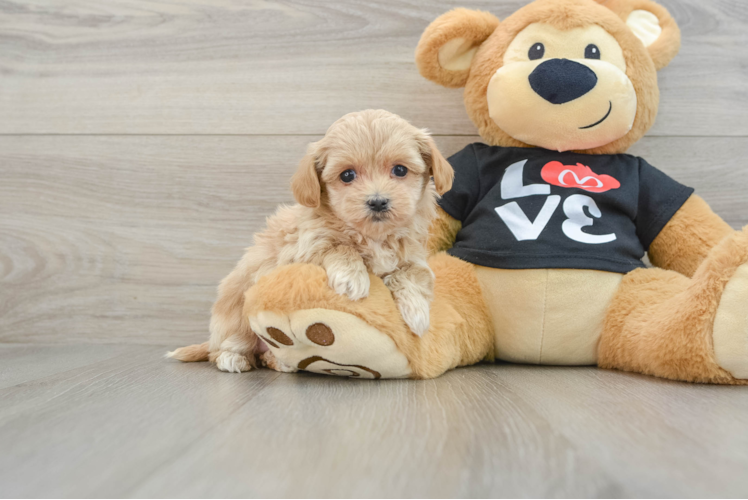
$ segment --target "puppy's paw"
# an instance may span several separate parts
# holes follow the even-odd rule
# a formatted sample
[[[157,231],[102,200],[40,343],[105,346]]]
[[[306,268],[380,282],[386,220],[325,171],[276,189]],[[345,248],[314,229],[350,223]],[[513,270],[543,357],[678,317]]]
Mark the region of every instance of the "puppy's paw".
[[[430,325],[430,303],[425,296],[415,294],[411,295],[398,297],[397,304],[401,314],[405,322],[411,330],[414,333],[420,337],[426,333]]]
[[[216,365],[219,370],[226,372],[231,372],[238,373],[250,371],[252,367],[248,359],[243,355],[228,351],[223,351],[216,359]]]
[[[260,357],[263,366],[279,372],[290,373],[298,372],[298,368],[284,364],[284,363],[277,359],[271,351],[265,351]]]
[[[328,284],[335,292],[341,295],[345,295],[353,301],[359,300],[369,295],[370,281],[366,268],[363,266],[339,267],[328,269]]]

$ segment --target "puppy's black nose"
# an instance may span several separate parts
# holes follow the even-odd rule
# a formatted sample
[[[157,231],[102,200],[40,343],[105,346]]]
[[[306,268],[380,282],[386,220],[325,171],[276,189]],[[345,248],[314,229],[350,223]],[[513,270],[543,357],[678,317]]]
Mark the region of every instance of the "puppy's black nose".
[[[551,59],[539,65],[529,76],[529,82],[534,91],[543,98],[553,104],[563,104],[579,98],[591,91],[597,84],[598,79],[594,71],[582,64],[566,59]]]
[[[371,211],[376,212],[381,212],[385,211],[389,209],[389,199],[380,197],[376,197],[368,200],[367,205]]]

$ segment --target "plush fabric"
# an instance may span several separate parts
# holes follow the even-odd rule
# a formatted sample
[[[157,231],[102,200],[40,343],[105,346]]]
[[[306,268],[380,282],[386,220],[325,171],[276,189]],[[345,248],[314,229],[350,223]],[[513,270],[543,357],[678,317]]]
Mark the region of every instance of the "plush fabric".
[[[648,253],[651,263],[655,266],[665,269],[676,271],[686,276],[691,277],[713,247],[733,232],[732,228],[717,215],[711,209],[705,201],[697,195],[693,195],[681,208],[660,233],[650,246]]]
[[[302,309],[287,313],[263,311],[249,321],[253,331],[257,332],[273,354],[276,362],[290,371],[300,369],[317,373],[367,379],[394,378],[405,378],[412,375],[408,360],[391,338],[356,316],[328,309]]]
[[[726,287],[721,297],[714,323],[714,344],[715,358],[718,364],[736,378],[748,380],[748,327],[748,312],[745,307],[745,299],[748,295],[748,264],[743,264],[737,271]]]
[[[735,274],[748,260],[748,233],[740,232],[729,236],[713,249],[690,279],[678,273],[661,269],[649,269],[637,270],[624,277],[621,287],[611,303],[599,347],[599,366],[637,372],[677,380],[730,384],[748,384],[748,380],[738,380],[720,364],[715,356],[713,329],[715,317],[721,309],[728,308],[731,315],[745,317],[745,304],[748,299],[748,289],[743,286],[743,274]],[[741,335],[745,344],[746,331],[733,329],[729,323],[722,333],[728,343],[733,336],[738,343]],[[721,304],[722,294],[736,276],[740,282],[735,286],[737,295],[725,304]],[[748,358],[743,357],[730,365],[735,372],[744,374],[748,366]]]
[[[354,302],[335,294],[327,285],[324,270],[307,264],[277,268],[247,292],[245,316],[287,369],[302,369],[355,378],[435,377],[452,368],[495,359],[536,364],[590,364],[688,382],[746,385],[748,376],[748,230],[735,232],[696,195],[672,205],[673,193],[658,192],[659,196],[638,196],[628,204],[643,213],[668,213],[645,238],[651,262],[658,267],[605,271],[578,266],[562,269],[503,269],[469,264],[445,253],[461,236],[463,224],[440,209],[432,224],[428,246],[435,285],[430,328],[421,339],[408,331],[383,281],[372,276],[370,297]],[[622,154],[648,131],[657,116],[659,95],[656,71],[665,67],[677,53],[681,42],[679,28],[666,9],[649,0],[535,0],[502,21],[485,12],[456,9],[441,16],[426,29],[416,51],[416,62],[421,75],[445,87],[463,87],[466,111],[489,146],[550,149],[595,155]],[[522,191],[538,210],[525,217],[535,218],[552,191],[542,186]],[[603,204],[578,227],[590,229],[611,208]],[[610,104],[609,116],[597,122],[585,120],[597,115],[607,100]],[[489,187],[474,182],[476,196],[483,199]],[[643,182],[640,190],[659,189],[656,182]],[[520,240],[530,246],[541,235],[534,235]],[[507,250],[515,255],[530,247],[517,246]],[[474,217],[498,217],[491,209]],[[582,190],[589,187],[581,183],[563,188]],[[519,174],[520,191],[528,179]],[[476,223],[467,214],[465,228]],[[533,177],[534,185],[550,181]],[[637,225],[636,213],[627,223]],[[510,167],[483,165],[484,169]],[[598,238],[593,244],[610,243]],[[563,251],[575,252],[573,244]]]
[[[622,275],[603,271],[563,269],[533,269],[527,270],[495,269],[476,266],[476,272],[483,286],[485,299],[491,314],[495,336],[495,355],[497,359],[521,363],[551,365],[595,365],[598,358],[598,341],[602,332],[606,311],[622,280]]]
[[[603,0],[599,3],[615,12],[620,17],[628,21],[633,12],[644,11],[654,14],[658,19],[662,31],[656,42],[646,47],[658,71],[667,66],[680,50],[681,38],[680,31],[675,21],[665,8],[649,0]]]
[[[499,19],[487,12],[475,11],[460,8],[452,11],[442,16],[431,24],[418,47],[416,60],[421,74],[448,87],[455,88],[464,86],[470,72],[470,67],[461,70],[444,68],[440,62],[440,51],[444,61],[446,55],[443,49],[444,45],[456,39],[456,44],[452,42],[451,59],[456,59],[467,54],[469,63],[480,45],[494,32],[499,23]]]
[[[601,26],[621,43],[628,66],[626,73],[634,86],[638,100],[636,118],[630,133],[620,139],[588,151],[592,153],[611,154],[623,152],[642,137],[653,124],[656,116],[659,99],[656,70],[665,67],[680,49],[680,32],[674,20],[664,8],[648,0],[625,0],[602,2],[601,6],[592,0],[537,0],[505,19],[476,51],[471,68],[460,72],[460,79],[451,74],[435,70],[438,65],[438,46],[440,42],[473,30],[479,26],[464,9],[448,13],[438,19],[424,32],[416,54],[416,61],[423,76],[448,87],[465,86],[465,103],[468,113],[478,128],[481,135],[489,144],[505,146],[527,146],[529,145],[508,135],[491,120],[485,96],[491,77],[502,66],[506,49],[518,34],[531,23],[546,23],[562,31],[594,25]],[[635,10],[650,10],[659,18],[663,31],[657,42],[646,49],[623,21]],[[431,36],[438,27],[439,38]],[[481,36],[485,34],[485,25],[481,25]]]
[[[438,209],[436,218],[433,220],[430,233],[430,238],[428,241],[429,249],[429,253],[433,254],[447,250],[451,248],[456,237],[462,226],[461,222],[451,217],[443,209]]]
[[[381,351],[382,335],[391,338],[398,350],[404,354],[410,365],[410,376],[414,378],[433,378],[452,368],[476,363],[484,359],[493,360],[493,332],[481,287],[472,265],[442,253],[431,257],[429,264],[436,276],[434,301],[431,310],[431,328],[426,336],[419,338],[410,332],[400,316],[390,293],[380,278],[371,275],[370,295],[355,303],[329,289],[324,269],[313,265],[297,264],[282,267],[262,278],[247,292],[245,314],[258,335],[273,342],[273,334],[266,332],[268,328],[282,329],[291,338],[304,338],[304,329],[299,327],[292,330],[288,321],[302,311],[304,317],[313,316],[316,322],[323,323],[335,329],[335,339],[351,336],[358,342],[345,344],[364,352],[370,350]],[[333,355],[323,356],[342,365],[363,365],[372,369],[380,368],[383,378],[391,372],[380,367],[394,363],[390,352],[390,360],[372,356],[372,360],[364,362],[360,353],[351,348],[346,352],[337,352]],[[294,352],[281,357],[293,364],[300,355]],[[303,359],[330,350],[312,346],[314,351]],[[365,324],[370,328],[345,328],[346,321],[348,325]],[[309,342],[293,343],[299,347],[309,348]],[[332,311],[327,319],[322,310]],[[277,354],[282,344],[277,348],[270,347]]]

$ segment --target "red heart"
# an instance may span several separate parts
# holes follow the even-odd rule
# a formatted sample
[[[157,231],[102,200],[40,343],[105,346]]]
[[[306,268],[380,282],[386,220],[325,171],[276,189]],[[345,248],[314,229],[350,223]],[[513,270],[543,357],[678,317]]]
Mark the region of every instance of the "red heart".
[[[608,175],[599,175],[594,173],[591,168],[580,163],[576,165],[572,166],[565,165],[558,161],[554,161],[546,164],[541,171],[541,175],[544,181],[556,186],[567,188],[577,188],[596,193],[600,193],[619,188],[621,183],[614,178]]]

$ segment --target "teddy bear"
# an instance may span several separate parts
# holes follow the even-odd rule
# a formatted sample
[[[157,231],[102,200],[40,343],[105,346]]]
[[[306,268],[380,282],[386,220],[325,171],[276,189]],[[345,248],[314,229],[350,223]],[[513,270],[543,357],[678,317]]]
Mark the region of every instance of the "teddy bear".
[[[420,339],[407,329],[384,283],[372,275],[369,297],[353,302],[328,288],[324,270],[307,264],[281,267],[247,291],[245,312],[254,331],[267,340],[274,355],[292,369],[358,378],[433,378],[453,368],[493,360],[531,364],[591,365],[689,382],[748,385],[748,232],[733,230],[696,194],[642,159],[624,153],[654,124],[659,100],[657,74],[680,50],[680,30],[665,8],[649,0],[535,0],[502,21],[486,12],[455,8],[435,20],[424,32],[415,53],[421,75],[450,89],[464,87],[465,107],[485,143],[470,145],[449,159],[455,171],[454,187],[441,198],[439,214],[431,228],[429,265],[436,276],[429,331]],[[646,253],[653,267],[642,262]]]

